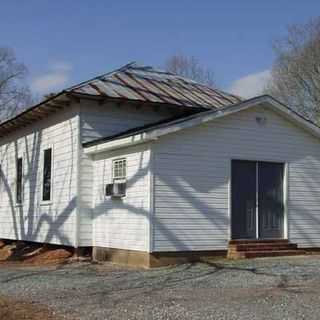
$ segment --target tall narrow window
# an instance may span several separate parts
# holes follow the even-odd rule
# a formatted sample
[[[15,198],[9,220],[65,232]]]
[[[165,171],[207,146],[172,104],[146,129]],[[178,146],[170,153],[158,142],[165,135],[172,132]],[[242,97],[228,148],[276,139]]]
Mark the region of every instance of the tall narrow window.
[[[52,150],[53,149],[49,148],[44,150],[44,154],[43,171],[43,185],[42,200],[45,201],[50,201],[51,199],[51,193],[52,173]]]
[[[21,204],[22,202],[22,173],[23,165],[22,158],[18,158],[16,162],[16,202],[17,204]]]

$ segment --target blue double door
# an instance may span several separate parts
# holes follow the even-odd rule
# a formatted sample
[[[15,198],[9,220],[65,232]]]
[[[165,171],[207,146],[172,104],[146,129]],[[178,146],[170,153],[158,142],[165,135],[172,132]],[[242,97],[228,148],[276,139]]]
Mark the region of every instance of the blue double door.
[[[232,239],[276,239],[283,238],[284,234],[284,190],[283,186],[284,176],[284,163],[252,161],[233,160],[231,174],[231,209],[232,215],[231,219],[232,227]]]

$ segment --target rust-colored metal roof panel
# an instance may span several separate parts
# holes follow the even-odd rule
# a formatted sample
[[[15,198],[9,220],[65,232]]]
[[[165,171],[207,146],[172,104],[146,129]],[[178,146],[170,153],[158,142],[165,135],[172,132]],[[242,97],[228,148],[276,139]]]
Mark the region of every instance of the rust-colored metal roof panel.
[[[101,99],[118,99],[141,103],[161,104],[193,108],[210,109],[215,109],[235,104],[242,100],[238,97],[198,83],[192,80],[164,71],[156,69],[152,67],[139,65],[135,63],[131,63],[117,70],[97,77],[64,90],[52,97],[40,103],[25,110],[12,118],[0,123],[0,137],[10,132],[23,125],[29,124],[46,117],[50,114],[69,105],[72,98],[78,99],[75,95],[83,95]]]
[[[218,108],[237,103],[242,100],[238,97],[206,86],[189,79],[147,66],[142,66],[135,63],[131,63],[115,71],[93,79],[76,86],[67,89],[70,93],[75,93],[102,96],[113,98],[118,98],[130,100],[178,105],[185,107],[198,107],[211,109]]]

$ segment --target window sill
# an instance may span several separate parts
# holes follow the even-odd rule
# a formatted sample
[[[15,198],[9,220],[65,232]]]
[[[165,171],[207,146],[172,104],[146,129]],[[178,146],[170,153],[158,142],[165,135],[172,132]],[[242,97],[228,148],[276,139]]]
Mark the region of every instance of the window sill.
[[[127,198],[125,197],[127,196],[110,196],[111,200],[120,201],[121,201]]]
[[[40,206],[49,206],[53,204],[54,203],[50,200],[51,201],[42,201],[40,204]]]

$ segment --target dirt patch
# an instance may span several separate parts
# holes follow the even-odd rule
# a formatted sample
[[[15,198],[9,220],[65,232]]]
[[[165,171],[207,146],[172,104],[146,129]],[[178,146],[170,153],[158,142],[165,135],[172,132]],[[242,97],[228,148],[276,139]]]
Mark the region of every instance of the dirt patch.
[[[28,259],[27,259],[23,261],[32,264],[43,264],[41,265],[56,263],[61,263],[66,262],[71,258],[73,254],[71,251],[64,249],[53,249],[49,250],[45,250],[34,256]]]
[[[5,261],[9,259],[12,254],[11,249],[9,246],[3,245],[0,244],[0,261]]]
[[[0,296],[0,319],[11,320],[17,320],[21,319],[28,320],[61,320],[62,318],[43,306],[38,305],[29,303],[21,302],[6,298]]]
[[[72,248],[58,246],[37,244],[38,243],[16,242],[5,242],[0,240],[0,262],[5,263],[17,263],[17,262],[25,264],[38,265],[59,264],[68,262],[74,253]]]

